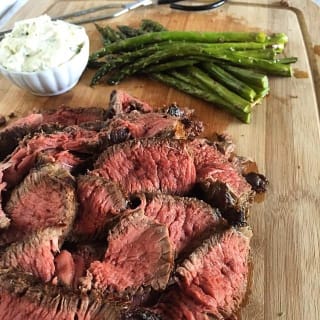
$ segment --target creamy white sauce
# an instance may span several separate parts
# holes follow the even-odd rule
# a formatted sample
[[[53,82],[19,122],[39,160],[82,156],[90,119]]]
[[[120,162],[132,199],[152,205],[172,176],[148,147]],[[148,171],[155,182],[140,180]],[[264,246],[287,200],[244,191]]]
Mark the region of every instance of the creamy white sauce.
[[[78,26],[61,21],[52,21],[49,16],[44,15],[39,17],[22,21],[15,23],[13,31],[5,35],[4,39],[0,43],[0,64],[9,71],[28,72],[33,72],[47,69],[58,66],[71,59],[74,55],[78,53],[83,45],[86,38],[86,33],[83,27]]]

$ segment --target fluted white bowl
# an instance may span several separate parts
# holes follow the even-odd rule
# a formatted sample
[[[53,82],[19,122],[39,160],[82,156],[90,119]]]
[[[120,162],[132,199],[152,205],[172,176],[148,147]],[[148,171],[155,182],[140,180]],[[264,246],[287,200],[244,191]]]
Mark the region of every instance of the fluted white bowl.
[[[62,94],[72,89],[78,82],[87,64],[89,56],[89,39],[87,35],[84,40],[84,44],[78,53],[74,55],[71,59],[58,66],[43,70],[34,72],[17,72],[6,70],[0,63],[0,73],[19,87],[27,90],[35,95],[44,96],[50,96]]]

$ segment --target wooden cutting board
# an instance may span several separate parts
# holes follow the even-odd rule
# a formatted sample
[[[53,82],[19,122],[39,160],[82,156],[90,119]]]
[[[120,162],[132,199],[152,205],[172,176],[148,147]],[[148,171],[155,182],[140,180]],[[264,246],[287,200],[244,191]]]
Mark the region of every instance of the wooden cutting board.
[[[285,51],[288,56],[297,56],[299,60],[294,67],[296,76],[291,78],[270,78],[271,94],[255,109],[252,123],[248,125],[243,124],[213,106],[156,82],[146,79],[131,79],[113,87],[102,84],[94,88],[88,87],[93,71],[87,71],[76,88],[65,94],[55,97],[37,97],[11,85],[8,81],[0,76],[0,113],[6,115],[13,112],[21,116],[35,109],[48,109],[61,104],[73,106],[104,106],[108,103],[110,92],[114,89],[120,88],[156,106],[175,102],[182,106],[194,108],[198,117],[205,122],[207,137],[217,131],[230,133],[236,142],[238,153],[255,159],[261,172],[265,173],[270,181],[270,187],[264,202],[255,204],[251,211],[250,223],[254,232],[252,243],[253,275],[251,293],[247,302],[241,313],[241,320],[277,319],[282,320],[320,319],[319,299],[320,295],[320,194],[319,190],[320,174],[320,145],[318,108],[316,98],[317,93],[313,78],[300,19],[295,12],[284,7],[279,8],[231,2],[220,9],[211,12],[189,13],[170,10],[167,6],[140,9],[108,22],[112,26],[123,24],[138,25],[141,19],[150,18],[158,21],[171,30],[232,31],[262,30],[269,32],[286,32],[289,37],[289,43]],[[78,1],[52,1],[52,6],[45,12],[53,16],[92,6],[105,4],[111,1]],[[87,24],[86,28],[91,41],[91,50],[98,48],[101,44],[99,35],[92,24]],[[43,13],[38,7],[37,14]]]

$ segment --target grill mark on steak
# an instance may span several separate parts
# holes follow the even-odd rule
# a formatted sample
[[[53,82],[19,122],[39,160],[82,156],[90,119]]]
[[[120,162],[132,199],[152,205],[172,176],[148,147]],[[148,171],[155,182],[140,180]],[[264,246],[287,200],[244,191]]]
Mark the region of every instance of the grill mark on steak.
[[[119,313],[113,304],[90,295],[80,295],[69,290],[49,284],[41,284],[31,276],[5,269],[6,270],[0,270],[0,312],[2,320],[22,319],[29,320],[39,319],[44,320],[51,320],[55,319],[64,320],[86,319],[95,320],[111,319],[119,317]]]
[[[128,294],[133,294],[141,287],[151,286],[155,290],[164,289],[167,285],[173,264],[173,252],[169,238],[168,229],[164,226],[156,223],[151,219],[143,215],[142,211],[137,211],[129,215],[123,217],[110,233],[108,237],[108,247],[103,262],[97,261],[93,262],[89,269],[89,274],[92,278],[93,287],[99,291],[113,293],[120,296]]]
[[[51,279],[55,271],[54,260],[54,254],[58,252],[61,244],[61,239],[64,231],[60,228],[48,228],[41,231],[34,232],[29,234],[28,237],[21,241],[14,243],[7,247],[1,255],[0,264],[0,268],[13,268],[24,272],[29,273],[45,282],[49,282]]]

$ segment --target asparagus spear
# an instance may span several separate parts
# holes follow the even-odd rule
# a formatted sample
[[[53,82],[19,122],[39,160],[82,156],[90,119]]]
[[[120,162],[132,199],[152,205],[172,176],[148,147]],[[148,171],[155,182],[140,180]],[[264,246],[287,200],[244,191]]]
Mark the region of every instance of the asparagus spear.
[[[246,112],[250,112],[251,110],[251,103],[228,89],[218,82],[209,77],[207,74],[200,69],[196,67],[192,66],[193,67],[189,67],[185,70],[196,80],[197,80],[213,92],[217,94],[226,101],[227,101],[231,104],[232,104],[245,111]]]
[[[218,45],[211,45],[213,46],[204,45],[204,46],[196,44],[190,43],[177,42],[171,43],[169,42],[162,46],[160,43],[157,51],[150,54],[144,56],[140,59],[132,63],[125,66],[113,75],[109,80],[109,84],[114,84],[118,83],[126,77],[134,74],[144,69],[150,65],[166,60],[170,58],[175,58],[185,56],[196,56],[205,57],[222,58],[226,59],[230,56],[233,60],[237,59],[238,62],[239,58],[233,56],[234,52],[233,51],[222,48]],[[149,46],[143,49],[136,51],[142,53],[138,56],[142,56],[143,51],[153,48]]]
[[[269,88],[269,86],[268,77],[264,74],[260,73],[250,70],[239,67],[233,66],[226,64],[221,64],[222,68],[228,71],[241,80],[245,82],[249,85],[253,85],[259,88]]]
[[[124,25],[119,25],[117,27],[121,33],[125,35],[127,37],[125,38],[130,38],[138,36],[144,33],[144,31],[140,29],[134,28]]]
[[[182,91],[199,98],[212,103],[221,108],[223,108],[235,116],[242,121],[246,123],[250,123],[251,117],[251,113],[238,108],[232,104],[229,103],[224,100],[218,95],[214,93],[202,88],[188,83],[170,75],[165,74],[161,73],[154,73],[150,75],[153,77],[153,78],[165,83]]]
[[[155,21],[148,19],[143,19],[141,22],[141,24],[140,29],[147,33],[148,32],[154,32],[167,31],[167,29],[159,23]]]
[[[125,39],[111,44],[94,53],[90,56],[89,60],[94,60],[104,56],[109,53],[123,51],[140,48],[146,44],[147,44],[165,41],[183,41],[205,43],[241,42],[258,42],[262,43],[266,41],[266,34],[262,32],[205,32],[171,31],[163,31],[161,32],[156,32],[148,33],[132,38]]]
[[[216,65],[212,63],[202,63],[201,65],[204,70],[217,81],[218,81],[223,84],[231,90],[235,92],[245,99],[252,102],[256,96],[256,92],[250,87],[242,81],[238,79],[231,74],[227,72],[223,69]]]
[[[144,70],[145,73],[149,73],[160,72],[169,70],[183,67],[193,65],[199,63],[199,61],[195,59],[183,59],[181,60],[175,60],[167,62],[160,64],[152,65]]]

